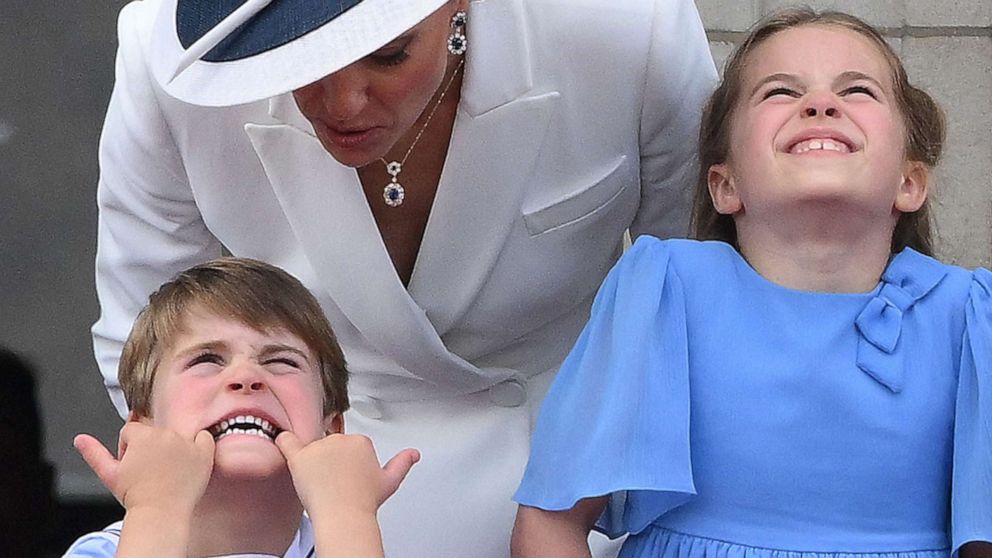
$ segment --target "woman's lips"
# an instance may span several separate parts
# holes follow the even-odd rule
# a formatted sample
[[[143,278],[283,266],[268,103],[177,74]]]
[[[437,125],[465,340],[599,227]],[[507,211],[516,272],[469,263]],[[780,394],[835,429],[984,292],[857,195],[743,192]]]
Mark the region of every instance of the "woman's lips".
[[[357,129],[342,130],[329,127],[325,123],[318,121],[316,127],[319,135],[334,145],[348,149],[358,148],[371,142],[372,139],[381,131],[381,127],[372,127]]]

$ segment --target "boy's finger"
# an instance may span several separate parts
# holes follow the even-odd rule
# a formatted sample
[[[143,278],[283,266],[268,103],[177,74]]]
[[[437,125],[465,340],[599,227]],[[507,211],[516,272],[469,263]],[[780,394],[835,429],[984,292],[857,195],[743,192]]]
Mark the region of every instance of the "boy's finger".
[[[419,451],[411,448],[407,448],[398,453],[383,466],[383,470],[385,477],[385,498],[390,497],[399,487],[415,463],[419,461],[421,456]]]
[[[147,431],[147,426],[132,420],[133,412],[128,420],[120,430],[118,438],[118,446],[117,459],[122,460],[132,439]]]
[[[101,442],[89,434],[81,434],[74,437],[73,445],[87,464],[94,472],[107,489],[116,494],[115,489],[119,462]]]
[[[296,435],[292,432],[287,430],[280,433],[275,439],[275,443],[279,449],[287,459],[287,460],[303,449],[304,445]]]
[[[125,427],[120,430],[118,435],[117,460],[122,460],[127,448],[127,443],[125,433],[126,424]]]
[[[211,433],[206,430],[202,430],[197,433],[194,439],[194,444],[200,451],[203,456],[208,457],[212,464],[215,446],[215,442]]]

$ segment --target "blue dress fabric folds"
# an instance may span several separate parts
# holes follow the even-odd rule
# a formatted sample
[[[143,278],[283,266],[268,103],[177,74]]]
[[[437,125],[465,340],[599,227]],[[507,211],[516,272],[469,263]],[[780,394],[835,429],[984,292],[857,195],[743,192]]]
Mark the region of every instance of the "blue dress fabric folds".
[[[541,409],[528,466],[514,500],[522,504],[549,510],[569,509],[581,498],[609,495],[609,503],[596,527],[611,536],[629,534],[620,557],[703,557],[794,558],[837,556],[936,558],[951,556],[967,541],[992,541],[992,274],[982,268],[974,272],[943,264],[908,248],[894,256],[877,287],[868,293],[841,294],[798,291],[779,286],[759,276],[733,248],[723,243],[640,238],[609,274],[594,302],[591,318],[560,371]]]

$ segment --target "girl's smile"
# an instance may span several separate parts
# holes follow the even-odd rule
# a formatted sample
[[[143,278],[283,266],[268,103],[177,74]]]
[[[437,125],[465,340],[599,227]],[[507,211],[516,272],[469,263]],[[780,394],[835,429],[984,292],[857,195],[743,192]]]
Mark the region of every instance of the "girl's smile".
[[[821,127],[813,127],[794,136],[786,142],[783,151],[792,154],[798,154],[822,152],[845,154],[860,151],[862,147],[841,132],[831,128]]]

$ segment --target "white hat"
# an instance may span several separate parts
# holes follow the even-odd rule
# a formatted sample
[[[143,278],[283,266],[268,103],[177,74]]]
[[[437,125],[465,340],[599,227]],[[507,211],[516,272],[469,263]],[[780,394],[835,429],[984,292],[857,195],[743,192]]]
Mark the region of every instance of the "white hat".
[[[379,49],[436,11],[447,0],[164,0],[154,25],[152,41],[152,70],[156,79],[169,94],[183,101],[203,106],[225,106],[246,103],[285,93],[313,82],[346,66]]]

